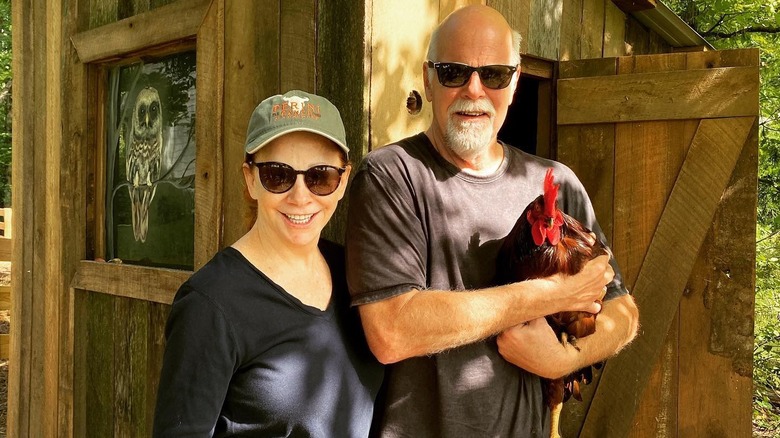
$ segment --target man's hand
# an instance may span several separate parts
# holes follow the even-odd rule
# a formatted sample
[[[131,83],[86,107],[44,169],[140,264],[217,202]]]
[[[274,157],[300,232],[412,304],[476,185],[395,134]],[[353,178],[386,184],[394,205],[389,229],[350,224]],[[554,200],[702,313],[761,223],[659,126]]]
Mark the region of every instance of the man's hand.
[[[627,345],[636,335],[638,327],[638,311],[631,295],[623,295],[604,302],[602,311],[596,319],[596,331],[592,334],[577,340],[578,350],[571,345],[563,346],[544,317],[506,329],[498,336],[497,341],[499,352],[506,360],[528,371],[546,378],[558,378],[591,364],[602,361],[614,355]]]
[[[606,293],[605,286],[614,278],[614,271],[609,263],[610,256],[604,255],[587,262],[580,272],[571,276],[557,274],[546,278],[556,291],[549,293],[549,299],[555,301],[556,310],[548,313],[551,314],[560,311],[583,311],[591,313],[599,313],[601,309],[600,303]]]

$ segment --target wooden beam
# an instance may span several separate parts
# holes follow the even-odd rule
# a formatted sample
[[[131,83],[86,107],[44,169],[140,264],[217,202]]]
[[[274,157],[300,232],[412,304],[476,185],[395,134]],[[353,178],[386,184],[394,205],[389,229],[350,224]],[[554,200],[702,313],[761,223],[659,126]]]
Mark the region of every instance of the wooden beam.
[[[731,67],[727,68],[649,73],[601,77],[566,79],[558,80],[558,121],[559,125],[623,122],[653,120],[672,120],[698,118],[754,116],[758,114],[758,67]]]
[[[204,265],[220,248],[223,225],[222,215],[223,171],[223,134],[225,62],[224,1],[213,1],[197,34],[196,73],[196,107],[199,123],[196,123],[196,136],[197,154],[195,184],[194,253],[194,270]]]
[[[297,89],[312,93],[316,92],[316,77],[317,73],[316,52],[316,28],[315,24],[317,4],[314,0],[287,0],[280,3],[280,51],[283,60],[280,64],[280,79],[281,93],[293,89]]]
[[[38,114],[44,113],[43,108],[37,104],[37,69],[45,68],[33,60],[42,60],[37,51],[44,45],[37,41],[47,33],[40,26],[44,13],[39,2],[31,2],[25,6],[12,8],[12,26],[14,30],[12,42],[13,57],[12,68],[14,73],[13,98],[18,102],[25,102],[25,105],[13,105],[12,110],[13,129],[12,144],[12,196],[15,214],[13,219],[15,240],[20,243],[14,247],[14,258],[17,262],[12,264],[12,299],[15,304],[11,311],[11,319],[15,327],[11,332],[8,390],[7,435],[12,436],[34,436],[30,429],[32,404],[31,383],[33,376],[32,364],[33,348],[33,297],[35,289],[33,270],[33,258],[36,230],[35,223],[40,216],[35,214],[36,195],[38,184],[35,173],[35,145],[42,143],[39,133],[45,130],[38,120]],[[37,421],[36,417],[32,417],[32,421]]]
[[[755,120],[753,117],[702,120],[660,220],[641,269],[634,290],[635,299],[640,310],[640,335],[627,349],[607,363],[583,428],[582,436],[627,436],[631,428],[633,418],[651,371],[675,314],[701,245],[712,223],[712,219]],[[614,415],[616,404],[622,407],[621,415]]]
[[[199,0],[185,1],[181,0],[153,10],[87,31],[72,36],[71,40],[78,54],[79,60],[84,63],[121,57],[126,54],[192,37],[197,34],[209,5],[210,0]]]
[[[554,72],[554,63],[551,61],[530,55],[523,55],[521,59],[521,70],[522,74],[541,79],[552,79]]]
[[[561,14],[564,0],[532,0],[530,7],[530,11],[527,49],[529,53],[544,58],[556,60],[559,58],[561,31]]]
[[[70,285],[71,288],[155,302],[156,303],[171,304],[175,294],[181,284],[191,276],[193,272],[162,268],[155,268],[133,265],[88,261],[82,261]]]
[[[366,25],[366,5],[360,2],[356,3],[350,0],[330,0],[326,3],[322,1],[318,2],[317,21],[317,57],[318,63],[317,86],[318,94],[327,97],[340,111],[345,127],[347,142],[350,149],[349,157],[355,170],[368,151],[369,139],[368,131],[370,87],[367,86],[371,55],[370,50],[370,33]],[[322,236],[331,240],[343,243],[346,232],[346,211],[347,197],[345,197],[323,231]]]
[[[245,184],[241,168],[244,158],[244,146],[249,118],[256,105],[262,100],[280,91],[280,13],[280,1],[232,0],[224,10],[224,51],[225,63],[223,105],[223,178],[222,211],[231,213],[223,215],[223,246],[231,244],[248,231],[247,222],[249,206],[244,197]]]
[[[12,261],[12,239],[0,238],[0,261]]]
[[[623,12],[633,12],[647,10],[656,8],[657,4],[656,0],[612,0],[613,3],[620,8]]]
[[[10,356],[10,334],[0,334],[0,359],[7,360]]]

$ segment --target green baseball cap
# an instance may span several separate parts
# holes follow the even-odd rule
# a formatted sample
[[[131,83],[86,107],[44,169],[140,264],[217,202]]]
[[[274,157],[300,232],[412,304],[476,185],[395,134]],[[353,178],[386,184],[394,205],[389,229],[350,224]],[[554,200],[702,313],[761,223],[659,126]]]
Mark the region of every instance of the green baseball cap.
[[[345,129],[338,109],[324,97],[298,90],[292,90],[280,95],[275,95],[265,99],[256,107],[250,118],[245,146],[245,152],[252,155],[273,140],[288,133],[298,131],[305,131],[318,134],[336,143],[345,153],[349,152],[346,142]]]

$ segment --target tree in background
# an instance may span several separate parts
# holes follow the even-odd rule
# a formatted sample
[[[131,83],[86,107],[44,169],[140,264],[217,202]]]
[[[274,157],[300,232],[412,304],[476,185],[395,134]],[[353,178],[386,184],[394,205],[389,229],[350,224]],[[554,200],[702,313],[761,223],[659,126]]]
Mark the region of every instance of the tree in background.
[[[757,268],[754,365],[754,422],[757,432],[764,431],[771,433],[780,429],[780,251],[777,246],[780,232],[780,0],[663,0],[668,6],[717,49],[759,47],[761,55],[760,81],[759,160],[759,191],[757,235]]]
[[[11,35],[11,0],[0,0],[0,207],[11,207],[11,144],[12,122],[11,118],[12,98],[12,73],[11,66],[12,58]]]

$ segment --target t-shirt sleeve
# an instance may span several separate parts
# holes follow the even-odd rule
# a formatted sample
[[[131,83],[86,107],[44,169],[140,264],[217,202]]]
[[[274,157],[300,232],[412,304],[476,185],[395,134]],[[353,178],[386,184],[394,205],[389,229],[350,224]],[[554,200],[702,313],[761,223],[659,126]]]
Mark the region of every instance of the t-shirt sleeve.
[[[403,186],[403,177],[400,183],[365,162],[354,178],[350,191],[346,242],[347,278],[353,305],[366,304],[399,295],[414,289],[423,290],[426,284],[426,242],[421,223],[416,213],[409,188]]]
[[[563,195],[561,201],[561,207],[563,211],[579,221],[584,225],[595,233],[597,237],[604,245],[608,247],[608,242],[596,218],[595,212],[586,190],[580,181],[573,172],[567,167],[563,166],[561,170],[556,169],[556,180],[561,182],[561,192]],[[614,256],[610,258],[610,263],[615,273],[612,283],[608,283],[605,301],[629,293],[624,285],[620,269]]]
[[[221,310],[214,302],[185,283],[177,293],[166,326],[166,345],[158,390],[154,422],[154,437],[212,436],[237,360],[235,341],[228,323]]]

